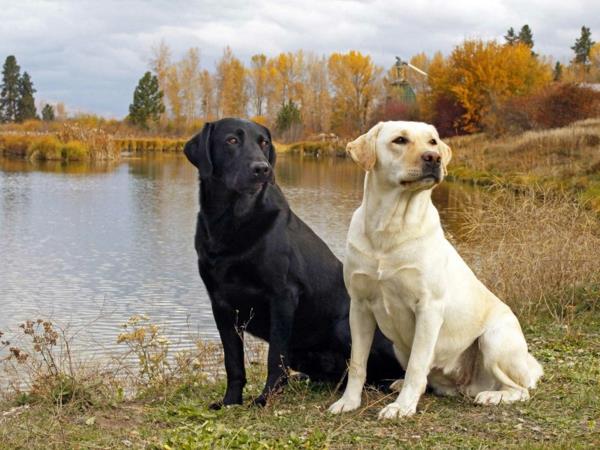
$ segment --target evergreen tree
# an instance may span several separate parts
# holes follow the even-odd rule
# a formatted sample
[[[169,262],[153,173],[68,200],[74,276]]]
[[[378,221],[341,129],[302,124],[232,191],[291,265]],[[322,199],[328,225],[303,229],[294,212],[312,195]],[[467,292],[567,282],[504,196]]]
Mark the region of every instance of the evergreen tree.
[[[562,79],[562,75],[563,67],[561,63],[557,61],[554,68],[553,73],[553,80],[555,81],[559,81]]]
[[[19,80],[19,97],[16,121],[20,122],[31,119],[35,119],[37,115],[34,96],[32,95],[37,91],[33,88],[33,84],[28,73],[24,72],[22,76]]]
[[[42,110],[42,120],[47,121],[54,121],[55,119],[55,115],[54,108],[49,104],[45,104]]]
[[[582,25],[580,38],[576,39],[575,44],[571,48],[575,53],[574,63],[588,65],[590,60],[589,61],[590,49],[594,46],[595,42],[591,38],[591,33],[590,28],[583,26]]]
[[[16,121],[19,103],[19,92],[20,68],[17,63],[16,59],[14,55],[11,55],[6,58],[2,72],[2,83],[0,86],[0,122],[11,122]]]
[[[158,78],[147,71],[139,81],[133,96],[133,102],[129,107],[129,119],[132,123],[147,130],[149,119],[156,123],[159,119],[160,115],[166,110],[162,101],[163,93],[159,87]]]
[[[289,99],[289,101],[283,104],[280,110],[277,115],[276,122],[276,127],[278,131],[282,133],[289,130],[292,126],[301,124],[302,120],[301,117],[301,113],[299,109],[293,101]]]
[[[518,42],[528,46],[529,48],[533,48],[534,44],[532,31],[531,30],[529,26],[530,25],[524,24],[526,25],[523,25],[518,35]]]
[[[507,32],[507,33],[504,37],[508,45],[513,45],[518,42],[518,37],[515,33],[513,27],[510,27]]]

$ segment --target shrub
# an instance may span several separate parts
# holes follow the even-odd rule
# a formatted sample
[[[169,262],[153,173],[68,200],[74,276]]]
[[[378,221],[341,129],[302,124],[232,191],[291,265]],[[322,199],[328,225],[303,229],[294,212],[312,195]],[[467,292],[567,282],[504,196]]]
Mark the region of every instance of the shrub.
[[[63,160],[72,161],[76,161],[83,160],[89,158],[89,152],[86,146],[82,142],[74,140],[75,141],[70,141],[65,144],[62,144],[61,155]]]
[[[509,133],[517,133],[533,129],[542,129],[562,127],[577,121],[594,117],[600,115],[600,92],[573,84],[556,83],[531,95],[512,98],[499,105],[496,105],[484,119],[485,129],[491,134],[497,136]]]
[[[62,159],[62,144],[55,136],[49,135],[32,140],[27,150],[27,158],[33,160],[58,160]]]

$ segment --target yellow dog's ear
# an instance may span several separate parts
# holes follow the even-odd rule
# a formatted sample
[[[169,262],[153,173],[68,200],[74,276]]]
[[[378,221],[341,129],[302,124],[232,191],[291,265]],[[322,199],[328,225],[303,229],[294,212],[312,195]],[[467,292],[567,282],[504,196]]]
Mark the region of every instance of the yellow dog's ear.
[[[442,160],[442,164],[444,175],[447,175],[447,166],[449,163],[452,157],[452,152],[450,147],[443,142],[439,140],[439,148]]]
[[[370,129],[367,133],[362,135],[353,141],[347,144],[346,148],[346,152],[349,153],[353,160],[359,164],[365,171],[370,171],[375,165],[377,159],[376,152],[376,143],[378,135],[384,122],[380,122]]]

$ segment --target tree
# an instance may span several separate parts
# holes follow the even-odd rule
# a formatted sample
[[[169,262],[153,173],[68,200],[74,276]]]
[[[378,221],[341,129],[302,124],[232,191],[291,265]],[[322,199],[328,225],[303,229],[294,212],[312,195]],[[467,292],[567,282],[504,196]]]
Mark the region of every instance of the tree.
[[[563,78],[562,77],[563,68],[561,63],[557,61],[554,67],[553,74],[553,81],[559,81]]]
[[[523,25],[518,35],[518,42],[523,44],[527,46],[531,49],[534,46],[533,35],[529,25],[525,24],[526,25]]]
[[[580,37],[576,39],[574,46],[571,47],[575,54],[574,63],[581,64],[585,66],[589,65],[589,60],[590,52],[595,43],[591,38],[591,33],[590,28],[583,26],[582,25]]]
[[[11,55],[6,58],[2,72],[2,81],[0,95],[0,121],[5,122],[14,122],[17,118],[19,103],[19,92],[20,68],[14,55]]]
[[[332,127],[343,133],[355,135],[365,131],[368,125],[368,118],[378,91],[378,86],[377,82],[383,70],[376,66],[368,55],[363,55],[359,52],[352,50],[345,54],[333,53],[330,57],[328,63],[330,81],[333,89]]]
[[[133,102],[129,107],[129,118],[132,123],[142,128],[147,129],[149,120],[157,122],[165,109],[162,101],[163,93],[159,88],[158,77],[147,71],[139,81],[137,86],[134,91]]]
[[[302,119],[300,110],[292,100],[288,100],[281,108],[277,116],[276,123],[276,130],[283,136],[286,141],[298,139],[301,131]]]
[[[200,77],[201,95],[201,110],[202,116],[205,121],[212,121],[217,117],[215,95],[215,80],[208,70],[203,70]]]
[[[270,89],[271,85],[268,81],[269,73],[269,69],[267,65],[267,57],[263,54],[256,54],[251,57],[251,64],[248,73],[252,107],[254,115],[259,116],[263,116],[266,111],[265,105],[270,94]]]
[[[329,87],[327,60],[325,56],[320,57],[309,53],[306,57],[305,66],[306,74],[304,84],[304,93],[302,101],[302,110],[303,130],[307,133],[320,133],[329,131],[331,115],[331,97]]]
[[[512,26],[507,30],[507,34],[503,37],[508,45],[513,45],[517,43],[519,39],[514,30]]]
[[[431,65],[429,72],[429,79],[431,87],[428,101],[432,106],[427,110],[432,111],[439,102],[449,105],[457,111],[463,111],[454,124],[457,130],[470,133],[481,129],[484,118],[498,105],[510,97],[527,95],[549,83],[552,75],[550,66],[532,55],[530,48],[520,43],[513,45],[499,45],[494,41],[468,40],[455,48],[447,61],[442,64]]]
[[[235,57],[231,49],[227,46],[222,57],[217,65],[217,83],[219,107],[220,116],[245,117],[247,102],[246,73],[243,63],[239,59]]]
[[[54,121],[55,119],[55,115],[54,108],[49,104],[45,104],[43,108],[42,109],[42,120],[45,121]]]
[[[35,119],[37,116],[37,112],[35,104],[35,100],[33,94],[37,91],[33,88],[33,84],[28,73],[24,72],[22,76],[19,80],[19,94],[18,107],[16,121],[21,122],[26,120]]]
[[[199,107],[198,100],[200,97],[201,80],[200,59],[200,54],[198,48],[190,48],[179,64],[181,96],[183,115],[188,125],[198,117]]]

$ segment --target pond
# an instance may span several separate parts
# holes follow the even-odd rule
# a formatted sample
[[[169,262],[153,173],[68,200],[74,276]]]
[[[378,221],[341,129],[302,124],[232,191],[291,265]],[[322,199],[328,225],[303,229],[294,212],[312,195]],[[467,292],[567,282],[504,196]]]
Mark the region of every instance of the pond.
[[[119,326],[134,314],[145,314],[162,326],[176,347],[186,347],[195,338],[218,339],[207,293],[198,275],[193,240],[198,203],[197,170],[181,155],[156,155],[126,158],[114,165],[37,164],[0,158],[0,330],[12,332],[26,319],[47,318],[78,335],[77,343],[84,351],[108,353],[115,349]],[[346,234],[352,212],[360,204],[364,174],[351,160],[336,158],[319,159],[280,154],[275,174],[294,211],[342,258]],[[446,183],[434,191],[434,200],[440,210],[445,227],[452,233],[460,229],[460,208],[475,193],[458,185]]]

